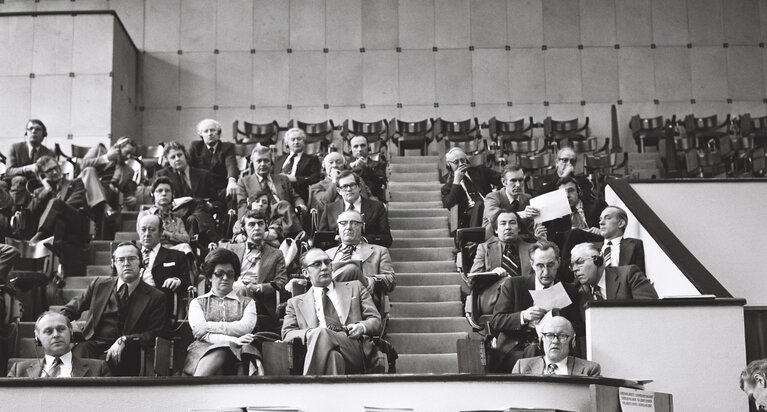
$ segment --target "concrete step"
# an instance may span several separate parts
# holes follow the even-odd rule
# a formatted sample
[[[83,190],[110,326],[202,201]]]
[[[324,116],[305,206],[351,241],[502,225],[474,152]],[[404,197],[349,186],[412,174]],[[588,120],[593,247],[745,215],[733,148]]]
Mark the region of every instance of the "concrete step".
[[[456,342],[459,339],[464,339],[468,337],[468,333],[431,333],[427,334],[421,333],[390,333],[385,337],[395,348],[400,355],[405,354],[433,354],[456,353],[457,349]]]
[[[437,187],[437,190],[431,191],[415,191],[411,192],[395,191],[391,191],[390,201],[395,202],[428,202],[441,201],[441,197],[439,187]]]
[[[430,285],[428,286],[399,286],[389,295],[392,302],[459,302],[461,298],[460,291],[460,287],[456,285]]]
[[[416,286],[439,285],[463,285],[462,280],[459,274],[455,272],[447,272],[445,273],[397,273],[396,275],[398,287],[403,286]]]
[[[86,269],[86,276],[90,277],[91,276],[112,276],[112,270],[110,265],[88,265]],[[71,278],[67,278],[68,281]]]
[[[391,191],[430,191],[439,190],[442,186],[436,181],[424,181],[412,180],[407,182],[395,181],[390,181],[388,186]]]
[[[67,283],[67,288],[61,290],[61,293],[64,301],[68,302],[72,299],[76,297],[81,295],[85,290],[85,288],[73,288],[68,284]]]
[[[389,251],[393,261],[432,261],[449,260],[453,259],[453,247],[425,247],[421,248],[390,248]]]
[[[389,218],[405,218],[428,217],[443,217],[447,218],[449,215],[449,210],[441,207],[437,208],[425,208],[403,209],[389,209],[388,214]]]
[[[432,163],[436,166],[440,159],[440,156],[395,156],[390,159],[390,164],[419,164]]]
[[[407,209],[438,209],[436,208],[444,209],[441,200],[436,201],[424,202],[413,202],[397,201],[389,202],[389,206],[388,209],[390,213],[394,210]]]
[[[437,163],[430,163],[427,162],[423,163],[399,163],[391,164],[391,170],[392,174],[399,173],[403,174],[414,173],[432,173],[436,176],[438,173],[438,167]]]
[[[450,234],[447,228],[433,229],[404,230],[391,230],[393,239],[425,238],[449,238]]]
[[[115,241],[135,241],[139,240],[139,236],[137,232],[135,230],[135,226],[134,226],[132,231],[119,231],[115,233]]]
[[[434,165],[434,171],[429,172],[425,172],[399,173],[392,173],[389,179],[389,184],[393,183],[424,182],[428,182],[434,185],[439,188],[442,186],[439,182],[439,174]]]
[[[111,252],[107,251],[98,251],[94,253],[93,258],[93,262],[90,262],[94,265],[110,265],[111,263]]]
[[[390,302],[390,316],[393,318],[422,318],[445,317],[458,317],[463,316],[463,305],[459,302]]]
[[[126,211],[124,210],[120,212],[120,217],[121,217],[123,221],[128,220],[130,220],[137,221],[138,217],[139,211]]]
[[[453,239],[446,237],[441,237],[437,238],[420,238],[400,239],[396,239],[393,241],[392,248],[413,248],[436,247],[450,247],[451,249],[454,247],[454,243]]]
[[[137,225],[137,221],[135,220],[122,220],[120,226],[121,227],[120,231],[129,232],[136,232]]]
[[[408,261],[394,262],[395,273],[399,274],[402,273],[424,273],[447,272],[456,271],[455,261],[449,260],[447,261],[434,261],[430,262],[416,261]]]
[[[405,218],[401,217],[395,218],[390,217],[389,220],[391,228],[397,230],[431,229],[435,229],[448,228],[448,219],[447,215],[442,217],[421,217]]]
[[[440,374],[447,374],[458,373],[458,362],[457,353],[447,353],[443,354],[400,354],[396,364],[397,373]]]
[[[108,240],[91,240],[90,245],[92,251],[110,251],[111,253],[111,245],[112,241]]]
[[[93,281],[100,276],[81,276],[79,277],[69,277],[65,278],[66,286],[64,286],[68,289],[86,289]]]
[[[390,333],[436,333],[459,332],[471,332],[471,328],[467,320],[463,317],[441,317],[419,318],[398,318],[390,317],[388,324],[388,329]]]

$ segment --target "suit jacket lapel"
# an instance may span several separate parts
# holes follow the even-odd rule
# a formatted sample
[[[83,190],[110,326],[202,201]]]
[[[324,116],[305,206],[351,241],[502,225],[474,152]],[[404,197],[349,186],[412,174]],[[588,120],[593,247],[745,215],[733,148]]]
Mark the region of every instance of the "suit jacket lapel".
[[[155,269],[163,263],[164,263],[166,255],[168,254],[167,249],[161,246],[158,251],[156,256],[155,257],[151,270],[153,274],[156,274]]]
[[[489,266],[484,269],[491,270],[497,267],[501,267],[502,263],[502,255],[501,244],[499,240],[496,238],[489,242],[488,245]]]
[[[625,238],[621,240],[619,250],[620,250],[619,265],[622,266],[628,264],[628,260],[632,253],[633,245],[631,242],[627,242]]]
[[[83,377],[87,376],[88,369],[89,369],[87,365],[81,362],[80,359],[73,355],[72,360],[72,366],[71,377]]]
[[[93,290],[96,297],[94,302],[93,315],[91,318],[92,322],[92,326],[95,330],[95,326],[100,322],[100,317],[103,313],[109,298],[117,283],[117,277],[114,277],[108,282],[101,283],[97,285],[98,290]],[[86,339],[91,337],[86,336]]]
[[[567,360],[568,374],[572,376],[573,375],[580,374],[581,371],[575,371],[575,358],[572,356],[568,356]]]
[[[41,366],[43,361],[42,359],[38,359],[38,361],[31,364],[27,367],[26,372],[28,377],[41,377],[42,375],[42,368]]]
[[[359,248],[361,261],[363,265],[369,259],[373,253],[373,249],[369,244],[365,243],[360,243]]]
[[[607,292],[606,299],[615,299],[618,294],[620,287],[620,283],[617,278],[617,268],[611,267],[605,267],[605,279]]]
[[[301,296],[299,305],[296,305],[301,312],[301,316],[306,320],[307,326],[309,328],[313,328],[319,326],[319,321],[317,318],[314,302],[314,293],[312,288],[310,287],[308,292]]]
[[[124,334],[131,334],[140,314],[142,313],[144,308],[148,307],[148,297],[145,288],[149,288],[151,287],[140,281],[131,298],[127,313],[123,314],[125,315]]]
[[[338,314],[342,325],[346,324],[351,308],[351,298],[352,292],[350,289],[350,285],[345,283],[336,283],[335,286],[336,294],[340,304],[342,313]]]

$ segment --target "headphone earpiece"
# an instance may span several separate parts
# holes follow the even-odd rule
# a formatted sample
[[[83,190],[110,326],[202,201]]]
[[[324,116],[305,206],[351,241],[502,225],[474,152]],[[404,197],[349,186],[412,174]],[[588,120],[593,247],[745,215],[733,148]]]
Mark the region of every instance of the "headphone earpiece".
[[[576,349],[576,335],[574,335],[571,337],[570,346],[571,351]]]
[[[36,346],[42,346],[40,339],[38,337],[37,333],[35,333],[34,341]]]
[[[595,266],[599,267],[603,265],[604,263],[604,257],[601,255],[596,255],[591,257]]]

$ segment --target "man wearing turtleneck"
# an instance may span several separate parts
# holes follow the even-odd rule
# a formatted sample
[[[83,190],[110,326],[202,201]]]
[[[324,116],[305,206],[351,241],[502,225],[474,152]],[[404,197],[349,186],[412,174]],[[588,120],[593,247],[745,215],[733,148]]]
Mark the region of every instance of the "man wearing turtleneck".
[[[547,289],[559,282],[556,276],[559,265],[559,249],[554,243],[547,241],[540,241],[530,247],[529,255],[535,274],[506,278],[500,288],[499,295],[490,324],[491,329],[498,338],[497,349],[490,364],[496,372],[510,372],[518,359],[537,355],[538,339],[535,327],[548,310],[535,305],[530,291]],[[560,314],[570,320],[579,336],[583,336],[584,327],[580,312],[581,299],[576,289],[572,285],[561,283],[572,303],[560,309]]]
[[[276,291],[284,292],[287,276],[285,260],[280,250],[264,242],[264,237],[266,226],[266,217],[262,210],[250,210],[240,219],[240,224],[244,228],[247,238],[246,243],[232,244],[224,244],[226,248],[233,251],[241,260],[241,275],[234,285],[234,289],[237,293],[254,299],[258,316],[257,327],[259,331],[279,331],[279,319],[276,310]]]

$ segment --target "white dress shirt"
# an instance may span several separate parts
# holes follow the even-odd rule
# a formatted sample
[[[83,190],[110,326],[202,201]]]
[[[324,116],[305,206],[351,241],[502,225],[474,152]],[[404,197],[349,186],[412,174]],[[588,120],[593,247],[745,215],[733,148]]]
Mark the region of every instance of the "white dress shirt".
[[[620,236],[613,239],[605,239],[601,251],[603,256],[608,242],[611,242],[611,262],[605,262],[605,266],[619,266],[620,256],[620,244],[624,236]]]
[[[60,366],[60,372],[59,377],[71,377],[72,371],[72,355],[71,351],[59,357],[62,363]],[[52,372],[51,371],[55,357],[46,354],[44,357],[44,367],[42,372],[41,377],[50,377]]]
[[[560,361],[553,364],[557,365],[557,369],[555,371],[554,375],[568,375],[569,373],[567,365],[567,357]],[[544,375],[549,367],[548,366],[551,362],[544,356]]]
[[[151,268],[153,267],[155,259],[159,250],[161,246],[161,243],[158,243],[149,253],[150,257],[148,262],[147,267],[145,267],[141,277],[143,281],[151,286],[156,286],[152,275]],[[142,260],[143,256],[144,249],[142,246]]]
[[[324,308],[322,296],[323,288],[313,286],[312,288],[315,306],[315,312],[319,322],[318,322],[321,327],[327,327],[324,315]],[[339,317],[339,320],[343,318],[341,310],[342,306],[334,287],[334,282],[332,282],[326,286],[328,289],[328,295]]]
[[[360,195],[354,203],[353,202],[354,208],[354,210],[359,213],[362,214],[361,207],[361,197]],[[346,211],[350,210],[350,203],[348,203],[344,198],[344,211]]]

